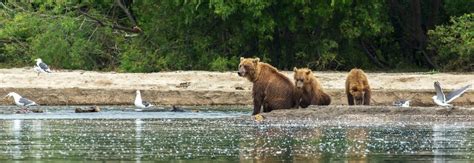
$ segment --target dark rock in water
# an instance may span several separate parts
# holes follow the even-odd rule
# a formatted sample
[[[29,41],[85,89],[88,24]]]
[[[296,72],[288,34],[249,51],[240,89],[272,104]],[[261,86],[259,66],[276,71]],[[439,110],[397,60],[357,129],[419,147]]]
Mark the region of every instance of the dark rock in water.
[[[93,106],[95,107],[90,107],[85,109],[81,108],[76,108],[75,111],[76,113],[80,113],[93,112],[99,112],[101,111],[99,107],[97,106]]]
[[[84,110],[80,108],[76,108],[75,111],[76,113],[80,113],[84,112]]]
[[[23,108],[21,109],[16,111],[15,113],[20,114],[31,113],[31,111],[27,108]]]
[[[44,113],[44,110],[40,109],[31,109],[31,112],[36,113]]]
[[[163,108],[155,108],[153,109],[135,109],[136,112],[166,112],[169,111]]]
[[[41,109],[33,109],[23,108],[21,109],[16,111],[15,113],[19,114],[34,113],[41,113],[45,112]]]
[[[171,112],[185,112],[185,110],[180,108],[173,105],[172,108]]]

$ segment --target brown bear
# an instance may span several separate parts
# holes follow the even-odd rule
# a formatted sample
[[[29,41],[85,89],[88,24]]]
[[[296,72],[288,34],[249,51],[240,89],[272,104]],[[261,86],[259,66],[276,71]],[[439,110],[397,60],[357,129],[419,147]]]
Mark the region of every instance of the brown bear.
[[[366,74],[360,69],[353,68],[349,73],[346,80],[346,84],[345,87],[346,93],[348,100],[348,104],[351,105],[370,105],[371,95],[371,91]]]
[[[241,57],[240,60],[238,75],[246,78],[253,83],[252,93],[254,109],[252,115],[260,114],[261,106],[263,106],[263,112],[269,112],[276,109],[288,109],[296,107],[297,103],[295,87],[288,77],[282,74],[274,67],[266,63],[260,62],[259,58],[245,58]]]
[[[312,72],[312,70],[307,68],[298,69],[294,66],[294,77],[295,83],[298,93],[300,96],[299,107],[300,105],[303,109],[309,106],[310,105],[328,105],[331,103],[331,99],[329,95],[325,93],[318,80]]]

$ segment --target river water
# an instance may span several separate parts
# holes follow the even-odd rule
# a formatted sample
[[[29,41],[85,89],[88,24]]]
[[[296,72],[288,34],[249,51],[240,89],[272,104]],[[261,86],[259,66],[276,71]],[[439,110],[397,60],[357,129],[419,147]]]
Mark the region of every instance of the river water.
[[[45,113],[11,114],[0,114],[0,162],[27,161],[66,162],[96,162],[121,160],[133,162],[162,161],[176,161],[185,162],[208,161],[250,162],[301,161],[323,162],[338,161],[374,162],[387,161],[399,161],[444,162],[448,161],[467,162],[474,162],[474,123],[468,122],[433,123],[428,124],[404,123],[385,125],[355,124],[354,125],[320,124],[316,121],[309,121],[256,122],[249,118],[242,118],[250,114],[248,110],[220,111],[205,110],[198,112],[135,112],[130,109],[119,109],[107,110],[97,113],[74,113],[73,108],[67,109],[52,109]]]

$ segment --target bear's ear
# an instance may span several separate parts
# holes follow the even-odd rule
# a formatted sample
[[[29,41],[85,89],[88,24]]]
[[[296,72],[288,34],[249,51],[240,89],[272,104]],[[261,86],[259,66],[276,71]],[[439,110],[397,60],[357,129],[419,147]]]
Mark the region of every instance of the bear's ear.
[[[244,57],[240,57],[240,61],[243,61],[244,59]]]
[[[309,70],[308,70],[306,71],[306,75],[308,75],[312,72]]]
[[[297,70],[297,68],[295,66],[293,70],[295,73]]]
[[[253,60],[255,62],[253,63],[258,63],[260,60],[258,57]]]

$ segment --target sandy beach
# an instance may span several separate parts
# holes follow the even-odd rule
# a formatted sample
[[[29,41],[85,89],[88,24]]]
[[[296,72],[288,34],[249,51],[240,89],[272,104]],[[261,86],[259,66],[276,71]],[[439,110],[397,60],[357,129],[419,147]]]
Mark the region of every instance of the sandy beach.
[[[103,105],[131,105],[135,95],[135,90],[142,90],[142,97],[147,100],[157,105],[248,105],[252,104],[251,91],[252,84],[244,78],[239,77],[236,72],[181,71],[150,73],[133,73],[99,72],[76,70],[53,70],[53,73],[36,75],[32,68],[0,69],[0,94],[6,94],[12,90],[43,105],[86,105],[90,104]],[[470,84],[474,84],[474,73],[468,73],[434,73],[420,73],[367,73],[373,92],[372,101],[373,105],[391,105],[392,101],[400,98],[411,99],[414,106],[434,106],[431,98],[434,94],[433,81],[440,81],[443,88],[447,91]],[[332,97],[332,104],[339,105],[347,103],[344,91],[344,84],[347,72],[318,72],[314,72],[324,88]],[[474,89],[471,88],[461,97],[454,101],[454,105],[474,106]],[[3,98],[0,102],[3,106],[13,104],[12,100]],[[293,72],[282,72],[292,79]]]

